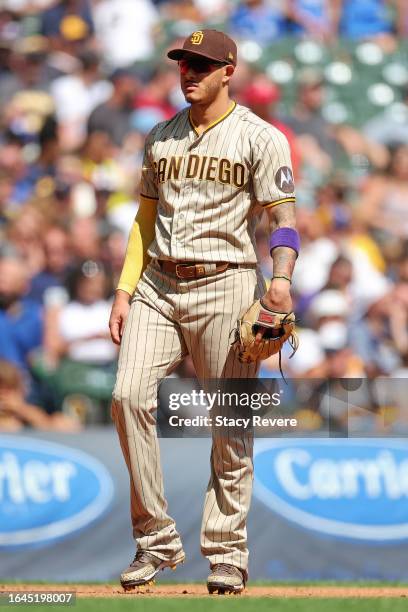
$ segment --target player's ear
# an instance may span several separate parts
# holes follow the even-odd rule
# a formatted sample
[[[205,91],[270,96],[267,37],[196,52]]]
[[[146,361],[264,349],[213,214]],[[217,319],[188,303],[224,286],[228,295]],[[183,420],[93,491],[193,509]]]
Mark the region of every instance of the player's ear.
[[[224,83],[228,83],[235,70],[235,67],[229,64],[230,65],[225,66],[225,72],[223,77],[223,81]]]

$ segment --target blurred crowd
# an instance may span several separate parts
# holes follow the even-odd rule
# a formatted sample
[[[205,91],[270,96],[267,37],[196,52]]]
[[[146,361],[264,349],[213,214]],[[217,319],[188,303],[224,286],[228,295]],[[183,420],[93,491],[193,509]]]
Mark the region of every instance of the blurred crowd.
[[[293,296],[300,329],[300,348],[291,360],[285,351],[283,365],[287,377],[326,379],[361,377],[407,377],[408,369],[408,71],[394,70],[393,92],[399,104],[389,114],[386,101],[359,123],[327,112],[329,72],[308,57],[296,67],[289,97],[284,62],[267,70],[260,59],[266,49],[271,57],[289,40],[290,54],[304,43],[334,50],[344,59],[351,48],[365,48],[368,74],[377,56],[393,65],[403,56],[408,30],[408,3],[403,0],[37,0],[1,0],[0,15],[0,429],[16,430],[25,425],[75,431],[85,423],[109,423],[109,400],[115,376],[117,353],[109,338],[108,323],[112,295],[121,270],[128,234],[138,207],[138,188],[145,136],[157,122],[168,119],[186,105],[179,89],[178,66],[164,58],[166,50],[203,25],[227,30],[238,42],[240,61],[232,82],[232,97],[284,132],[290,143],[297,182],[298,224],[303,244],[293,280]],[[257,234],[262,269],[266,279],[272,274],[266,219],[261,217]],[[274,358],[262,364],[261,377],[279,377],[278,362]],[[189,360],[177,372],[182,378],[195,376]],[[344,75],[344,63],[334,73]]]

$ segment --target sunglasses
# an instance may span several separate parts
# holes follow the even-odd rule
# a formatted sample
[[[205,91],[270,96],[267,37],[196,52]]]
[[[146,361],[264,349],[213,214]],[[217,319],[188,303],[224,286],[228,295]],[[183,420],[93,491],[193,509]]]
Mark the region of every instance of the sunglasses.
[[[211,60],[203,58],[189,58],[187,59],[183,59],[178,62],[181,74],[186,74],[190,69],[197,74],[202,74],[209,73],[223,66],[228,65],[224,62],[218,62]]]

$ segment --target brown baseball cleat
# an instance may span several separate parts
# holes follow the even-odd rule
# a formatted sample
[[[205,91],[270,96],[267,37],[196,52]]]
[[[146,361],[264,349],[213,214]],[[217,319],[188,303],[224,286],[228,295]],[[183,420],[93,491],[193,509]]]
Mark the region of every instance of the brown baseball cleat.
[[[139,550],[136,554],[130,566],[123,571],[120,577],[121,586],[126,590],[130,590],[135,588],[153,584],[156,575],[159,571],[168,567],[176,570],[176,566],[184,562],[185,556],[184,552],[180,552],[173,558],[164,560],[147,551]]]
[[[244,590],[247,579],[247,575],[246,571],[232,565],[224,563],[219,563],[211,566],[211,573],[207,580],[207,586],[209,594],[218,593],[219,595],[232,594],[239,594]]]

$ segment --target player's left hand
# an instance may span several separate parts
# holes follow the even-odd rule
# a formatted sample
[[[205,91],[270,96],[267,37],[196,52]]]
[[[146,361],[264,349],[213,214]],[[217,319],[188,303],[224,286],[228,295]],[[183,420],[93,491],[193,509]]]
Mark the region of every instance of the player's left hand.
[[[288,313],[292,312],[292,299],[290,293],[290,285],[286,279],[273,279],[268,290],[262,298],[262,302],[271,310],[276,311],[274,312]],[[255,344],[260,344],[263,336],[266,331],[266,328],[261,328],[256,335],[255,340]]]
[[[285,342],[288,341],[294,353],[298,346],[298,340],[295,330],[295,315],[291,310],[283,312],[282,308],[291,308],[291,298],[284,289],[282,294],[268,292],[261,300],[256,300],[242,316],[238,321],[233,347],[238,351],[238,360],[242,363],[251,363],[264,360],[280,352]]]

